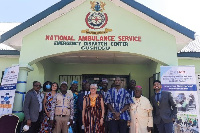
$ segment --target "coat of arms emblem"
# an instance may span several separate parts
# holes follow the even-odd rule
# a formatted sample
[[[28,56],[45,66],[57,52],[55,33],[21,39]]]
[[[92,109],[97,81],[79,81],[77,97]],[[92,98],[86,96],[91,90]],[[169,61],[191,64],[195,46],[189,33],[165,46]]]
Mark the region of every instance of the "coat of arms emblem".
[[[106,13],[103,13],[103,10],[105,10],[104,6],[106,5],[105,2],[102,2],[98,3],[100,2],[91,1],[90,4],[91,4],[91,8],[93,12],[89,12],[86,16],[85,20],[88,27],[92,29],[100,29],[102,28],[107,24],[108,18]]]
[[[103,12],[106,9],[104,8],[106,4],[104,3],[106,2],[102,2],[90,1],[91,7],[92,12],[89,12],[86,16],[85,21],[87,26],[91,29],[96,30],[94,29],[99,29],[104,28],[108,21],[108,17],[107,14]],[[97,32],[93,31],[89,32],[89,29],[85,30],[82,30],[82,33],[95,34],[101,34],[106,33],[112,31],[112,29],[107,29],[106,27],[105,31],[101,32]]]

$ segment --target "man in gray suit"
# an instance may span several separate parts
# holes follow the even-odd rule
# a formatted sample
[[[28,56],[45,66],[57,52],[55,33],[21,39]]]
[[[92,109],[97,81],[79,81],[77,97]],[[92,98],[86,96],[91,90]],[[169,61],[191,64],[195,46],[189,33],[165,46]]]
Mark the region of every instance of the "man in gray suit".
[[[34,81],[33,84],[33,89],[27,92],[25,99],[24,106],[24,112],[26,123],[30,128],[29,129],[27,132],[28,133],[37,133],[39,130],[41,122],[43,111],[42,103],[44,98],[44,94],[40,92],[41,87],[41,83],[37,81]]]
[[[175,102],[174,102],[170,92],[164,91],[161,90],[162,86],[160,81],[158,80],[157,80],[153,82],[153,87],[155,91],[155,96],[154,94],[151,98],[151,103],[153,107],[153,121],[156,125],[158,129],[159,133],[172,133],[173,131],[173,122],[176,118],[177,112],[177,108]]]

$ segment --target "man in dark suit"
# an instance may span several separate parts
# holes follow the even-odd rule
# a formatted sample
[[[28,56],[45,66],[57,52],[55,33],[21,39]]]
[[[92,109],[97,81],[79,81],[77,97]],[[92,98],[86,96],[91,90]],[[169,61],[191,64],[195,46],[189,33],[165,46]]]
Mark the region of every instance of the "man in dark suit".
[[[164,91],[161,90],[162,86],[160,81],[158,80],[157,80],[153,82],[153,87],[155,91],[155,96],[154,94],[151,98],[151,103],[153,107],[153,121],[156,125],[158,129],[159,133],[172,133],[173,131],[173,122],[176,118],[177,112],[177,108],[175,102],[174,102],[170,92]]]
[[[78,129],[78,133],[84,133],[84,130],[82,128],[82,124],[83,126],[82,121],[82,116],[83,104],[84,96],[90,94],[90,90],[89,92],[90,88],[90,83],[87,81],[86,81],[82,83],[82,92],[81,90],[79,94],[78,95],[77,104],[77,108],[78,112],[77,110],[78,114],[78,123],[77,123],[79,128]]]
[[[29,127],[29,131],[28,129],[27,133],[37,133],[39,130],[42,119],[43,110],[42,103],[44,98],[44,94],[40,92],[41,87],[41,83],[37,81],[34,81],[33,84],[33,89],[27,92],[25,99],[24,106],[24,112],[26,123]]]
[[[135,92],[134,92],[136,88],[135,89],[136,85],[136,80],[132,79],[133,80],[130,80],[127,90],[131,96],[132,97],[136,96],[135,95]]]

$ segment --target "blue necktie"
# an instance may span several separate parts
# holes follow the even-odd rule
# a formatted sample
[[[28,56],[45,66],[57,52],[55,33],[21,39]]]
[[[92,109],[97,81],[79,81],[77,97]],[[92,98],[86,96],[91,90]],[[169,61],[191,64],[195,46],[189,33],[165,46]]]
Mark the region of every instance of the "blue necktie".
[[[157,102],[160,101],[160,96],[159,98],[160,93],[155,94],[157,95]]]

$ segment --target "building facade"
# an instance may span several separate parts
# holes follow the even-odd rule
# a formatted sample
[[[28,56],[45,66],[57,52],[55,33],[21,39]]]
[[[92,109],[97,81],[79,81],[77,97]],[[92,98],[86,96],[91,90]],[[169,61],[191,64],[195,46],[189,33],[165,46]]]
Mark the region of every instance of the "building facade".
[[[138,85],[140,85],[144,88],[143,95],[149,97],[153,92],[151,89],[151,81],[156,78],[159,78],[160,66],[195,65],[196,70],[196,74],[200,74],[200,64],[199,59],[189,58],[181,58],[176,55],[181,49],[194,39],[194,32],[176,23],[135,1],[127,0],[104,0],[98,1],[82,0],[73,0],[69,1],[61,0],[61,1],[2,35],[0,42],[15,48],[19,53],[13,57],[8,54],[1,54],[0,57],[0,71],[15,64],[19,64],[20,68],[18,81],[23,81],[17,84],[17,90],[21,92],[26,92],[31,89],[33,81],[37,80],[43,83],[47,80],[60,83],[64,80],[70,82],[73,80],[78,80],[80,84],[84,79],[97,80],[108,77],[111,84],[115,76],[121,76],[123,79],[123,85],[126,89],[128,80],[135,79]],[[16,102],[22,100],[22,94],[16,94],[13,111],[22,112],[22,107],[21,102]],[[81,84],[78,85],[80,90]],[[0,77],[3,75],[0,72]]]

